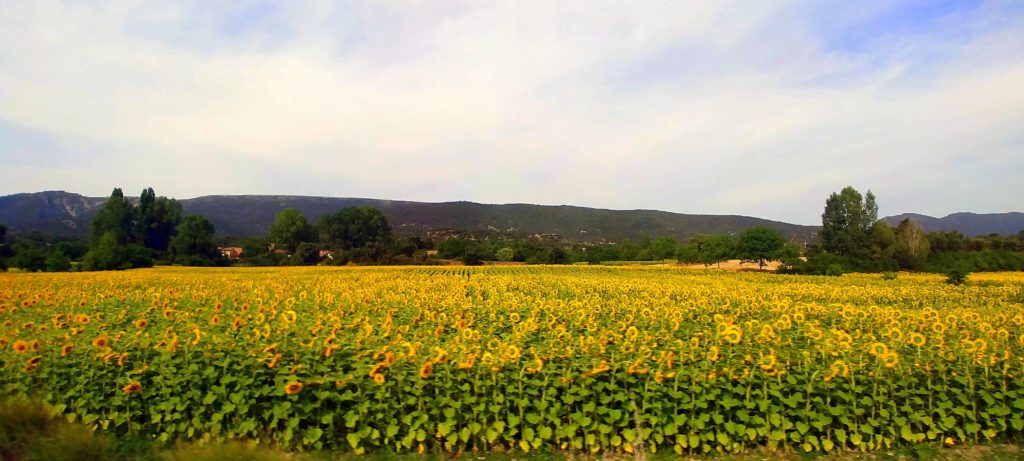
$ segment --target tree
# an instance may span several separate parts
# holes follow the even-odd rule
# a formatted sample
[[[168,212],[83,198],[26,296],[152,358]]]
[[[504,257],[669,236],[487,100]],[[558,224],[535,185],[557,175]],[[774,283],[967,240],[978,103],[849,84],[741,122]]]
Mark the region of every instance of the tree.
[[[6,245],[5,240],[7,231],[7,227],[0,223],[0,271],[6,271],[7,267],[7,257],[12,255],[10,248]]]
[[[55,250],[45,259],[46,271],[51,272],[63,272],[71,270],[71,259],[60,250]]]
[[[221,256],[213,239],[215,230],[213,225],[205,217],[198,215],[191,215],[184,218],[178,227],[177,234],[170,243],[170,250],[175,262],[185,265],[194,266],[203,266],[214,265]]]
[[[116,231],[111,230],[103,234],[96,243],[85,256],[83,260],[83,267],[87,270],[111,270],[124,269],[123,264],[126,258],[125,252],[122,246],[118,241],[118,235]]]
[[[165,197],[157,198],[152,188],[147,188],[142,192],[137,210],[136,233],[138,242],[143,243],[145,247],[161,252],[167,251],[171,240],[176,233],[176,229],[182,218],[182,207],[176,200]]]
[[[469,241],[461,238],[451,238],[441,242],[437,245],[438,257],[442,259],[454,259],[463,257],[469,248]]]
[[[242,258],[255,258],[265,254],[270,253],[270,241],[261,237],[254,237],[245,240],[242,244]]]
[[[552,248],[548,253],[547,264],[567,264],[567,253],[560,247],[556,246]]]
[[[902,268],[915,270],[921,268],[928,256],[929,250],[929,242],[924,233],[918,225],[909,219],[904,219],[897,227],[895,232],[896,236],[894,257]]]
[[[895,269],[897,265],[894,258],[896,238],[895,232],[889,224],[882,220],[877,220],[872,227],[870,238],[870,256],[879,270],[887,271]]]
[[[43,249],[33,245],[19,244],[16,245],[14,257],[11,262],[13,266],[28,272],[45,271],[47,254]]]
[[[133,242],[135,235],[134,229],[135,213],[132,206],[124,196],[121,188],[115,188],[100,210],[94,216],[91,222],[89,243],[91,248],[98,245],[101,238],[107,234],[112,232],[118,244],[127,244]]]
[[[699,262],[703,263],[706,267],[716,263],[720,266],[720,262],[729,260],[735,255],[735,243],[732,237],[727,234],[707,235],[703,234],[699,234],[691,239],[690,244],[695,246]]]
[[[674,257],[679,248],[679,245],[677,241],[670,237],[664,236],[653,239],[650,243],[647,250],[649,255],[652,260],[664,260]]]
[[[475,249],[469,249],[462,255],[463,264],[467,266],[477,266],[482,265],[483,261],[483,254],[479,251]]]
[[[513,261],[515,257],[515,250],[510,247],[503,247],[496,252],[496,256],[497,260],[502,261]]]
[[[757,262],[760,269],[764,269],[767,261],[779,259],[781,251],[786,243],[784,238],[775,229],[759,226],[748,229],[741,233],[738,239],[736,251],[739,258],[744,261],[753,262]]]
[[[333,246],[345,250],[364,247],[374,244],[384,244],[391,238],[391,228],[382,212],[374,208],[366,206],[342,208],[334,214],[325,215],[321,218],[319,227],[327,242]]]
[[[826,201],[825,209],[822,215],[822,229],[819,235],[824,250],[838,255],[856,258],[868,258],[870,245],[870,235],[872,227],[877,220],[877,205],[875,197],[870,190],[865,198],[853,187],[847,186],[838,193],[832,193]]]
[[[290,253],[294,252],[299,244],[305,242],[315,242],[317,239],[317,233],[315,228],[309,224],[304,215],[294,208],[286,208],[276,215],[275,220],[270,227],[270,237],[272,242],[278,247],[284,249]]]
[[[125,198],[120,188],[115,188],[102,207],[93,218],[89,242],[90,251],[84,256],[83,265],[87,270],[113,270],[152,266],[152,252],[143,246],[142,237],[137,233],[138,211]],[[147,207],[151,202],[151,188],[146,194]]]
[[[290,265],[315,265],[320,262],[319,249],[317,246],[311,243],[304,242],[299,244],[296,248],[295,252],[288,258],[287,263]]]

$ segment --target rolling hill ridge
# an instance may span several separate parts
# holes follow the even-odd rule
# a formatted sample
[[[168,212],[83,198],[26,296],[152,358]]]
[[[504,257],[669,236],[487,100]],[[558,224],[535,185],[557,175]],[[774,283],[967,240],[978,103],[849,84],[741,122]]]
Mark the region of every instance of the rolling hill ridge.
[[[698,233],[719,233],[738,232],[750,227],[762,225],[776,229],[793,242],[812,242],[818,226],[806,226],[737,215],[694,215],[652,210],[612,210],[581,207],[520,204],[483,204],[463,201],[437,203],[356,198],[262,195],[212,195],[180,200],[185,214],[200,214],[209,218],[220,234],[236,236],[265,235],[277,212],[287,207],[296,208],[315,224],[322,215],[350,206],[372,206],[382,211],[398,234],[423,236],[446,231],[458,231],[503,236],[547,235],[575,241],[615,242],[667,235],[683,241]],[[67,236],[86,236],[92,215],[103,205],[105,197],[90,197],[62,191],[49,191],[0,196],[0,223],[6,224],[12,233],[38,231]],[[915,221],[926,231],[956,230],[969,237],[994,233],[1015,234],[1024,229],[1024,212],[993,214],[957,213],[940,218],[917,214],[903,214],[882,218],[894,226],[906,217]]]
[[[435,203],[354,198],[258,195],[215,195],[179,200],[186,214],[201,214],[210,219],[219,233],[236,236],[265,235],[277,212],[287,207],[296,208],[315,224],[322,215],[349,206],[371,206],[383,211],[398,235],[427,235],[435,232],[453,230],[492,235],[521,236],[541,234],[554,235],[566,240],[618,242],[624,240],[667,235],[684,241],[698,233],[738,232],[753,226],[763,225],[774,228],[794,241],[809,241],[818,228],[743,216],[715,215],[693,215],[651,210],[612,210],[570,206],[552,206],[521,204],[492,205],[469,202],[451,202]],[[92,215],[102,206],[105,197],[89,197],[61,191],[13,194],[0,197],[0,223],[6,224],[12,232],[38,231],[68,236],[86,236]]]

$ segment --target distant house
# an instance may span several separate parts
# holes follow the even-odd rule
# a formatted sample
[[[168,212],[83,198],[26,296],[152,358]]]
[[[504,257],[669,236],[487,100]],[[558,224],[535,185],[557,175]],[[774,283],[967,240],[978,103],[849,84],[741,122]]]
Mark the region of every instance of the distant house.
[[[218,250],[223,257],[230,259],[239,259],[243,251],[241,247],[218,247]]]
[[[319,250],[319,257],[321,260],[326,259],[334,260],[334,252],[331,250]]]

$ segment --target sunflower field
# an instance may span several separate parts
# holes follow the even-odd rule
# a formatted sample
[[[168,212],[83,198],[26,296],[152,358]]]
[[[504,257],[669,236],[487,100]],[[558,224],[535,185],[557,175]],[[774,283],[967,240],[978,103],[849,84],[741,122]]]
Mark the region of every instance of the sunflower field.
[[[674,451],[678,453],[742,452],[759,447],[789,451],[870,450],[926,442],[948,445],[1021,441],[1024,427],[1024,273],[978,274],[965,286],[947,286],[939,276],[902,274],[895,281],[858,273],[836,278],[690,270],[665,267],[454,267],[151,269],[114,273],[0,274],[0,390],[4,397],[27,395],[43,399],[69,420],[114,433],[139,435],[163,441],[249,439],[297,450],[432,452],[558,450],[589,453]]]

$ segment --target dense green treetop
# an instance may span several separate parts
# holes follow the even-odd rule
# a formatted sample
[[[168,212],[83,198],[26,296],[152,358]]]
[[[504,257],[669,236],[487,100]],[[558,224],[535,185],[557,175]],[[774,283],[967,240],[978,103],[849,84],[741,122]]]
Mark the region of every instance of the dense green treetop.
[[[300,243],[307,242],[315,242],[317,239],[317,232],[315,228],[309,224],[305,216],[300,212],[293,208],[285,208],[277,214],[274,221],[270,227],[270,239],[277,247],[285,250],[290,253],[294,252]]]

